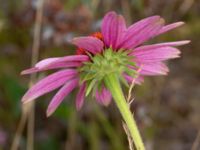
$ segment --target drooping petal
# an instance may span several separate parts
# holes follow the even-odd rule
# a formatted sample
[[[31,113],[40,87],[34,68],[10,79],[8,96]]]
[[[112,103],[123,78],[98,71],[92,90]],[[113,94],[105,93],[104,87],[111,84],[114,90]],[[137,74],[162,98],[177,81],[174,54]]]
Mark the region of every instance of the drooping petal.
[[[41,71],[43,71],[51,69],[55,69],[71,67],[78,67],[82,65],[82,63],[89,60],[89,57],[85,55],[73,55],[69,56],[61,57],[48,58],[40,61],[36,64],[35,65],[35,66],[29,69],[22,71],[21,74],[29,74]]]
[[[51,91],[52,91],[61,86],[65,83],[72,78],[77,75],[77,71],[72,69],[67,69],[69,70],[65,70],[59,71],[48,76],[41,80],[30,88],[25,94],[22,99],[22,102],[28,102],[37,98]]]
[[[140,74],[144,76],[148,76],[163,75],[167,75],[167,74],[169,71],[168,67],[162,62],[154,62],[156,63],[152,63],[142,64],[142,69],[140,73]]]
[[[71,80],[66,83],[56,94],[51,101],[47,109],[47,116],[50,116],[57,108],[64,99],[74,88],[78,86],[78,81],[80,80],[76,78],[76,79]]]
[[[81,85],[78,93],[76,97],[76,106],[77,110],[80,110],[82,108],[84,101],[85,95],[86,87],[85,83]]]
[[[84,37],[74,38],[72,41],[72,43],[76,45],[77,47],[82,48],[92,53],[93,54],[95,54],[100,52],[104,49],[103,48],[104,45],[102,41],[94,37],[88,36],[89,37]]]
[[[111,93],[104,87],[102,87],[101,91],[99,91],[97,90],[95,95],[97,102],[98,102],[103,105],[106,106],[108,106],[110,104],[112,97]]]
[[[22,71],[21,74],[21,75],[30,74],[37,72],[39,72],[39,69],[35,67],[33,67]]]
[[[156,35],[160,30],[162,27],[164,23],[164,20],[158,16],[154,16],[152,17],[146,18],[134,24],[129,27],[124,35],[124,37],[122,41],[119,46],[119,48],[128,49],[132,49],[137,46],[148,40],[152,37]]]
[[[155,48],[146,50],[142,51],[144,50],[137,51],[133,51],[132,56],[134,56],[134,61],[142,63],[150,63],[154,62],[163,61],[165,60],[179,57],[180,51],[177,49],[173,47],[168,47],[167,45],[167,47]]]
[[[103,19],[101,29],[103,36],[104,42],[107,47],[112,47],[113,49],[117,49],[118,46],[121,41],[121,40],[126,29],[126,24],[124,19],[123,16],[119,15],[118,15],[114,12],[108,12]]]
[[[85,55],[73,55],[69,56],[61,57],[49,58],[45,59],[39,62],[35,65],[35,67],[40,68],[49,67],[47,66],[53,65],[57,63],[64,63],[78,61],[80,62],[89,60],[89,57]]]
[[[135,79],[132,77],[126,74],[123,75],[128,82],[129,83],[131,84],[133,80],[135,80],[135,84],[141,85],[144,81],[144,78],[141,76],[139,76]]]
[[[35,73],[37,72],[44,71],[52,69],[68,68],[75,67],[80,67],[82,64],[82,62],[81,62],[75,61],[77,62],[68,62],[64,63],[66,62],[60,63],[53,63],[48,66],[45,66],[41,68],[33,67],[29,69],[27,69],[21,72],[22,75]]]
[[[135,52],[138,51],[145,51],[151,49],[149,50],[153,49],[157,49],[163,47],[170,46],[174,47],[175,46],[179,46],[184,45],[190,43],[190,41],[189,40],[185,40],[183,41],[169,42],[154,44],[150,45],[146,45],[138,47],[133,50],[130,55]]]
[[[163,26],[157,34],[157,35],[162,34],[169,31],[181,26],[185,23],[183,22],[175,22],[177,23],[168,24],[170,25]]]
[[[58,60],[62,58],[61,56],[61,58],[57,57],[53,57],[55,58],[49,58],[42,60],[35,64],[35,67],[38,68],[42,68],[49,65],[50,64],[51,64]]]

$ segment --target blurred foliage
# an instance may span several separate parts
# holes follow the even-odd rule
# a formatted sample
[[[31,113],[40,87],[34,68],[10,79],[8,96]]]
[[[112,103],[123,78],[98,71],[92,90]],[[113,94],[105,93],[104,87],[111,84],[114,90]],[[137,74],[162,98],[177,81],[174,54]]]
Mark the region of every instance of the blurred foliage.
[[[165,18],[167,23],[178,21],[185,21],[186,25],[165,35],[156,38],[153,42],[189,39],[193,42],[190,45],[182,47],[182,58],[170,62],[169,64],[171,71],[167,77],[152,77],[146,78],[145,83],[141,86],[137,86],[133,92],[135,99],[132,106],[148,150],[190,150],[200,129],[200,69],[200,53],[199,49],[200,45],[199,41],[200,35],[200,0],[97,0],[46,0],[42,27],[40,53],[40,59],[48,57],[68,55],[74,53],[75,48],[68,43],[74,36],[87,35],[99,30],[101,20],[103,16],[107,11],[114,10],[124,15],[129,24],[142,18],[157,14]],[[123,131],[121,118],[114,104],[106,108],[97,105],[93,98],[88,98],[82,110],[78,112],[75,110],[74,101],[75,92],[67,97],[65,102],[59,108],[53,116],[46,118],[45,113],[48,104],[53,94],[49,94],[38,99],[36,106],[35,149],[40,150],[46,149],[51,150],[57,149],[84,150],[88,149],[95,150],[124,150],[128,148],[128,143],[124,131]],[[9,149],[21,114],[21,104],[20,100],[28,86],[29,77],[25,76],[20,76],[20,72],[26,68],[30,67],[31,51],[33,36],[33,27],[35,19],[35,11],[37,0],[3,0],[0,6],[0,77],[0,149]],[[25,149],[26,141],[26,133],[24,131],[20,149]]]

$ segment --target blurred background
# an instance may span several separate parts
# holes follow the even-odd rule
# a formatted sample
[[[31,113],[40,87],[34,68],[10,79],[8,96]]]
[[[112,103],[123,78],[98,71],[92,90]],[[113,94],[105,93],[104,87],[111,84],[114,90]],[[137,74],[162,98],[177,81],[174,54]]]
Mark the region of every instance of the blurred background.
[[[126,18],[128,25],[145,17],[157,14],[165,18],[167,23],[182,21],[187,22],[184,26],[156,38],[153,42],[171,41],[180,40],[191,40],[192,42],[188,45],[181,47],[182,53],[182,58],[167,62],[171,71],[168,76],[158,77],[146,77],[143,85],[134,87],[133,92],[135,99],[131,108],[134,112],[138,125],[148,150],[200,150],[199,141],[200,143],[200,49],[200,0],[90,0],[44,0],[42,27],[40,33],[39,60],[49,57],[63,56],[75,53],[75,47],[68,43],[74,36],[87,35],[99,30],[101,20],[105,13],[111,10],[115,10]],[[58,109],[51,117],[47,118],[45,112],[48,105],[54,92],[37,99],[35,108],[34,149],[37,150],[127,150],[128,146],[127,137],[123,130],[121,117],[113,102],[108,108],[97,105],[93,98],[89,97],[80,111],[76,112],[74,99],[76,91],[69,95]],[[6,150],[10,148],[22,114],[22,109],[20,99],[28,88],[30,76],[20,76],[21,71],[30,67],[31,63],[34,28],[38,0],[0,0],[0,109],[0,150]],[[27,128],[25,125],[19,145],[20,150],[27,149]],[[38,78],[45,76],[48,72],[40,73]]]

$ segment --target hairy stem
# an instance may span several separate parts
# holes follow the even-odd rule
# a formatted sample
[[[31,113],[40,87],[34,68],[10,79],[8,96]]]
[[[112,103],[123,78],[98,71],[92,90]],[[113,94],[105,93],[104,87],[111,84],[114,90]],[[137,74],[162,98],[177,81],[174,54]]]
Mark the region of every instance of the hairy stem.
[[[31,61],[32,67],[38,60],[39,54],[40,40],[40,36],[42,23],[43,9],[44,0],[40,0],[39,2],[38,0],[38,5],[36,13],[36,17],[34,29],[33,45],[32,48],[32,56]],[[31,103],[30,109],[28,113],[28,119],[27,136],[27,150],[34,150],[34,132],[35,114],[35,104],[33,100]],[[31,76],[30,83],[30,88],[32,85],[36,80],[36,74],[32,74]]]
[[[107,75],[104,79],[106,86],[110,91],[120,112],[124,120],[127,125],[128,129],[130,132],[132,138],[134,142],[134,144],[136,148],[136,150],[145,150],[144,143],[143,145],[142,139],[139,132],[138,128],[131,112],[122,91],[119,81],[117,77],[114,73],[110,73],[112,74]]]
[[[11,150],[17,150],[19,146],[22,134],[23,131],[25,127],[26,121],[28,121],[27,128],[27,150],[33,150],[34,148],[34,124],[35,120],[34,113],[35,115],[34,109],[35,105],[33,100],[31,103],[22,105],[22,113],[20,121],[17,126],[17,130],[15,135],[11,146]],[[34,29],[34,33],[32,50],[31,65],[33,66],[38,60],[39,51],[40,41],[40,36],[42,20],[43,12],[43,5],[45,0],[39,0],[38,3],[38,7],[37,7],[35,24]],[[36,74],[32,74],[31,77],[29,85],[30,88],[36,80]]]
[[[11,148],[9,149],[13,150],[17,150],[19,146],[20,141],[22,132],[23,132],[26,122],[27,118],[27,113],[23,113],[23,115],[21,117],[17,127],[17,130],[14,137],[13,141],[11,145]]]

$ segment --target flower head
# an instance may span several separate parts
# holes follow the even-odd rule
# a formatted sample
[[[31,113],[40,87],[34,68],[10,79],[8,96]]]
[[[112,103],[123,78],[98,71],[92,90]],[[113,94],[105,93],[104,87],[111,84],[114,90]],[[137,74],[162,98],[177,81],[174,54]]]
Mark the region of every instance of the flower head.
[[[184,23],[180,22],[167,25],[164,25],[164,20],[159,16],[154,16],[146,18],[128,27],[127,27],[123,16],[118,15],[114,12],[108,12],[103,19],[101,29],[101,31],[85,37],[78,37],[73,39],[72,43],[78,47],[75,55],[62,57],[48,58],[39,62],[32,68],[23,71],[22,74],[27,74],[54,69],[62,69],[50,75],[41,80],[30,89],[27,92],[22,99],[23,102],[27,102],[35,99],[44,94],[59,88],[60,89],[53,98],[50,103],[47,110],[47,116],[51,115],[70,92],[76,88],[79,88],[76,99],[76,105],[77,109],[81,108],[83,104],[85,96],[93,92],[96,99],[100,104],[107,105],[110,103],[112,96],[105,83],[104,77],[109,74],[115,73],[122,82],[127,86],[134,78],[137,84],[142,83],[144,76],[167,75],[169,69],[164,62],[166,60],[179,57],[180,51],[174,47],[189,43],[189,41],[182,41],[170,42],[148,45],[141,45],[145,42],[152,38],[182,25]],[[136,72],[140,67],[140,73]]]

